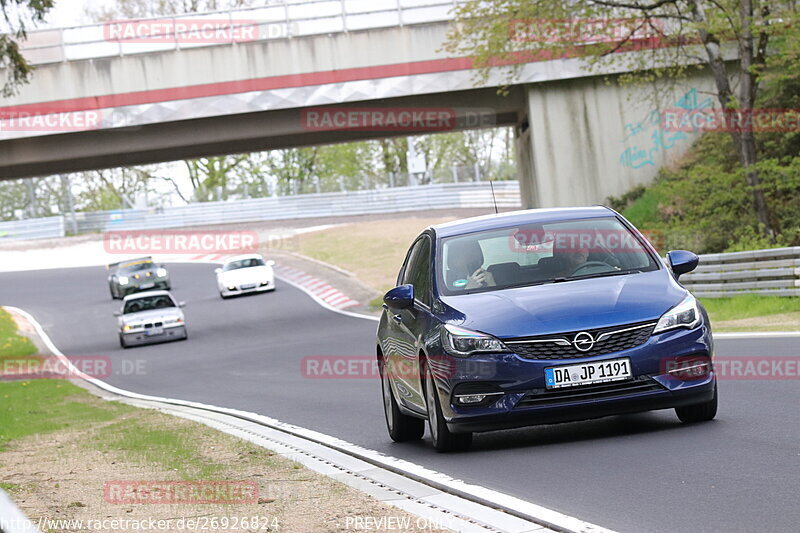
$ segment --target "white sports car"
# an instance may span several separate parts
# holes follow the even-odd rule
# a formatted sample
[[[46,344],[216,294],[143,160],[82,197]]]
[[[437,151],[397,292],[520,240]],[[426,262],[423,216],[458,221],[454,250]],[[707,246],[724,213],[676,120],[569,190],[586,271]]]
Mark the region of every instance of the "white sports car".
[[[224,299],[230,296],[255,292],[263,292],[275,290],[275,281],[273,267],[274,261],[265,261],[261,255],[257,254],[235,256],[227,260],[222,267],[215,270],[217,278],[217,284],[220,295]]]

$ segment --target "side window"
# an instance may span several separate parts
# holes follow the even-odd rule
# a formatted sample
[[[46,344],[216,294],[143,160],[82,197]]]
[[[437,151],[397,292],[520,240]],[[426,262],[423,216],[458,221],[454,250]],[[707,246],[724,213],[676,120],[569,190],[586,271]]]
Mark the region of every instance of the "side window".
[[[431,271],[430,267],[431,251],[430,239],[427,237],[423,237],[416,242],[412,250],[405,270],[403,276],[403,284],[411,284],[414,286],[415,298],[425,305],[431,305],[431,299],[430,295],[431,285]]]

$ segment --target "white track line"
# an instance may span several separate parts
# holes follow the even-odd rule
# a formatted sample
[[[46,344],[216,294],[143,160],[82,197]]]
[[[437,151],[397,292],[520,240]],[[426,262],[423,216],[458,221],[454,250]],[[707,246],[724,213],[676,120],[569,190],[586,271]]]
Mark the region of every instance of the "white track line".
[[[479,504],[501,510],[513,516],[533,521],[544,526],[568,533],[614,533],[611,530],[512,496],[477,485],[470,484],[416,464],[371,450],[325,434],[290,424],[256,413],[176,399],[140,394],[115,387],[78,370],[51,340],[39,322],[27,311],[11,306],[4,307],[18,313],[28,320],[49,350],[76,376],[89,382],[102,389],[117,395],[141,400],[152,401],[216,412],[255,422],[347,454],[390,471]],[[329,308],[346,315],[364,316]]]

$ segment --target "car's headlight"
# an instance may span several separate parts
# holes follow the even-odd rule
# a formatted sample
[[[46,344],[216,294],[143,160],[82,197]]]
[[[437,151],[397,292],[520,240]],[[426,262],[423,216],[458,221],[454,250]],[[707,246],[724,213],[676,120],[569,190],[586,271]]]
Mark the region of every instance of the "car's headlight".
[[[462,357],[467,357],[475,353],[488,352],[496,353],[501,352],[509,352],[508,348],[499,340],[489,335],[481,333],[449,324],[442,326],[442,332],[443,344],[446,351],[452,355]]]
[[[128,332],[132,330],[133,328],[133,326],[129,325],[124,325],[123,327],[123,331],[126,332]]]
[[[236,290],[236,286],[232,284],[228,284],[227,287],[227,289],[231,291]]]
[[[156,271],[156,275],[159,277],[166,277],[168,274],[167,270],[163,268],[158,268]]]
[[[124,276],[120,276],[118,279],[119,284],[122,285],[126,285],[130,282],[129,281],[128,277]]]
[[[663,315],[659,320],[653,332],[658,333],[678,328],[683,328],[692,329],[699,325],[701,318],[700,310],[696,299],[691,295],[687,295],[686,298]]]

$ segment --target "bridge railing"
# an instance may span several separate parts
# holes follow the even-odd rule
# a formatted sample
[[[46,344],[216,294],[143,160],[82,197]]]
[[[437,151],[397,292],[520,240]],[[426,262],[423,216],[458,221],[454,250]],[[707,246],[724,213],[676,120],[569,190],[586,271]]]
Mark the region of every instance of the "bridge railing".
[[[701,255],[699,265],[694,272],[681,276],[680,282],[694,294],[701,297],[727,297],[745,293],[782,296],[800,296],[800,247],[783,248],[727,253]]]
[[[142,19],[120,20],[75,27],[29,31],[27,40],[21,44],[23,54],[30,64],[42,64],[193,48],[207,46],[230,45],[258,41],[437,22],[452,20],[452,9],[463,0],[273,0],[265,5],[224,11],[195,13]]]

